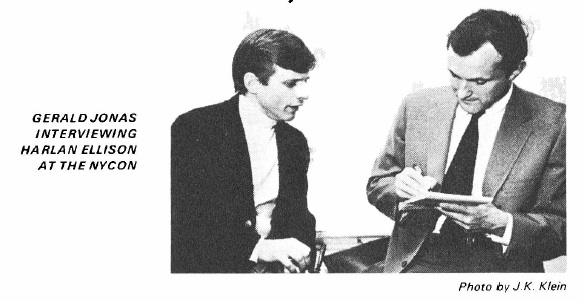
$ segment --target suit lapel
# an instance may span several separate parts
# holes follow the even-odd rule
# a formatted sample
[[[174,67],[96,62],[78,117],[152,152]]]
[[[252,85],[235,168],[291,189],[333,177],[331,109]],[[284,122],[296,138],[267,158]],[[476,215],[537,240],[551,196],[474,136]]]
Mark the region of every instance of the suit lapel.
[[[239,199],[243,199],[252,206],[244,206],[247,208],[254,208],[253,195],[253,185],[251,164],[248,147],[244,130],[239,111],[239,100],[237,94],[225,103],[226,108],[224,117],[223,128],[224,142],[223,151],[229,154],[226,159],[230,162],[224,162],[229,168],[231,175],[233,176],[232,181],[238,185]]]
[[[428,136],[426,137],[428,141],[427,156],[428,160],[427,167],[427,174],[435,178],[438,183],[442,183],[446,166],[452,126],[455,114],[455,109],[457,105],[457,101],[453,98],[442,101],[436,102],[432,109],[428,111],[427,121],[428,129]]]
[[[289,157],[293,150],[291,150],[292,146],[289,140],[289,135],[286,134],[285,129],[285,125],[283,121],[279,121],[274,128],[276,137],[277,150],[278,154],[279,182],[279,195],[275,202],[281,202],[281,196],[284,195],[287,187],[286,185],[287,181],[286,177],[290,174],[289,170],[292,159]]]
[[[483,195],[494,197],[499,190],[509,174],[532,130],[531,114],[525,102],[522,91],[516,86],[508,104],[495,140],[486,171],[482,189]]]

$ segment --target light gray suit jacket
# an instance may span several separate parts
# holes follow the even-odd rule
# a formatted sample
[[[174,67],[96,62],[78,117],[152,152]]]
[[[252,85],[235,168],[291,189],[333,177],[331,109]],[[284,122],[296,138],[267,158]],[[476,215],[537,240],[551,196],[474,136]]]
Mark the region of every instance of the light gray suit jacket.
[[[544,270],[541,262],[566,254],[566,127],[565,116],[566,106],[521,89],[515,86],[499,128],[488,164],[482,189],[483,195],[494,198],[494,204],[503,211],[512,213],[514,221],[511,241],[503,256],[508,272],[540,272]],[[451,132],[457,100],[449,87],[421,91],[408,96],[401,105],[385,147],[375,162],[367,187],[368,201],[394,220],[399,199],[395,191],[395,176],[405,167],[417,164],[440,184],[444,177]],[[418,211],[407,215],[395,225],[389,245],[384,268],[384,272],[400,272],[410,263],[425,239],[432,231],[439,216],[438,211]]]

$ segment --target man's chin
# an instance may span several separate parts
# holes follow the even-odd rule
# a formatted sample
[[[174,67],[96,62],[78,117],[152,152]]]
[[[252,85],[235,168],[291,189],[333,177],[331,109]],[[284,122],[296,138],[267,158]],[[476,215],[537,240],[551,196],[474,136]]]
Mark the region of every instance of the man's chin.
[[[293,112],[286,112],[285,116],[281,116],[281,119],[279,120],[288,121],[293,121],[291,120],[295,119],[296,112],[295,111]]]
[[[474,114],[479,112],[482,110],[482,106],[480,105],[473,104],[469,104],[462,102],[460,102],[460,104],[462,108],[465,111],[470,114]]]

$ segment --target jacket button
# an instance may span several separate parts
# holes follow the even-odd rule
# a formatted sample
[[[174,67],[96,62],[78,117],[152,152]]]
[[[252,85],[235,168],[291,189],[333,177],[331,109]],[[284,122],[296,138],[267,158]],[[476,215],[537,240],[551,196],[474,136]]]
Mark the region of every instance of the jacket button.
[[[245,223],[246,228],[247,227],[251,227],[252,225],[252,224],[251,220],[247,220]]]
[[[401,265],[402,265],[403,268],[405,268],[407,264],[407,261],[403,261]]]

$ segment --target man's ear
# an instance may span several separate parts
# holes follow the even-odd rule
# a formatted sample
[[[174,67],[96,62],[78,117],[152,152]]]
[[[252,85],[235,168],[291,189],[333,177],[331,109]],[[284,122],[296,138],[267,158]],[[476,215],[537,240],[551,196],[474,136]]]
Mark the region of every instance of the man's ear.
[[[260,85],[263,86],[262,84],[256,76],[256,75],[250,72],[246,72],[248,73],[245,73],[243,78],[244,82],[244,84],[249,93],[254,94],[256,94]]]
[[[509,80],[512,81],[516,78],[517,78],[519,74],[523,71],[526,66],[526,62],[525,61],[521,61],[518,65],[517,69],[512,72],[509,77]]]

